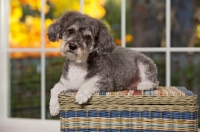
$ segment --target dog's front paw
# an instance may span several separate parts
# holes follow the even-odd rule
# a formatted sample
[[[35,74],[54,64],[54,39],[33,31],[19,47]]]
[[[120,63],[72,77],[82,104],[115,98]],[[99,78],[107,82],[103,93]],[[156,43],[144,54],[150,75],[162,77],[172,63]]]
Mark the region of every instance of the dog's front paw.
[[[140,82],[137,87],[137,90],[142,90],[140,91],[145,90],[151,90],[157,85],[151,82],[145,81],[147,82]]]
[[[53,116],[55,116],[59,114],[60,106],[60,105],[57,99],[55,98],[56,99],[52,98],[51,99],[49,104],[50,106],[49,105],[50,114]]]
[[[81,91],[83,90],[79,90],[77,93],[75,98],[77,103],[80,104],[82,104],[86,103],[91,96],[92,95],[86,94],[88,93]]]

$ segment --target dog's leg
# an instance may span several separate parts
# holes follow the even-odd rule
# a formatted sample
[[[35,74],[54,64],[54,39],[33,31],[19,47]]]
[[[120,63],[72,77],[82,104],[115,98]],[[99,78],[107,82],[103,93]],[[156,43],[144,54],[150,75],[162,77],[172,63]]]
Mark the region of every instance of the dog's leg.
[[[157,88],[158,84],[156,74],[157,76],[157,73],[156,68],[154,64],[149,64],[153,67],[150,67],[150,66],[146,64],[146,65],[142,63],[139,63],[138,65],[140,76],[141,82],[138,84],[137,89],[140,90],[147,90]]]
[[[52,116],[55,116],[59,113],[60,107],[58,100],[58,93],[59,95],[61,91],[66,90],[66,86],[65,88],[64,85],[60,82],[59,82],[56,84],[55,85],[51,90],[51,98],[49,103],[50,107],[49,105],[50,113]]]
[[[87,102],[88,100],[94,93],[99,91],[98,84],[99,77],[98,76],[94,76],[96,77],[89,78],[80,88],[77,93],[75,98],[77,103],[82,104]]]

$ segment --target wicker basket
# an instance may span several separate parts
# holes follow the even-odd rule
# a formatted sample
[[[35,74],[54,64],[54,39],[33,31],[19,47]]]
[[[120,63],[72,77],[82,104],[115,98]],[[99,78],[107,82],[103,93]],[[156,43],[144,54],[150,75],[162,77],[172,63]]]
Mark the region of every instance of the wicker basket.
[[[61,128],[61,132],[148,132],[159,132],[157,131],[171,132],[175,131],[196,132],[198,128],[197,109],[196,101],[197,97],[195,94],[183,87],[159,87],[158,89],[154,90],[138,91],[130,90],[114,92],[100,92],[96,93],[92,97],[87,104],[81,105],[76,104],[74,99],[77,92],[63,91],[59,96],[59,101],[61,106],[60,115]]]

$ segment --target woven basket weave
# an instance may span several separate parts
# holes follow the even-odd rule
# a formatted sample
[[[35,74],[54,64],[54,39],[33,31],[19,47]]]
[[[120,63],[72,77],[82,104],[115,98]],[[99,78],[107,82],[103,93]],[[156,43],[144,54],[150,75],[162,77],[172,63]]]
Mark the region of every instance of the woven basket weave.
[[[159,87],[155,90],[144,90],[146,91],[129,90],[114,92],[99,92],[94,94],[87,104],[79,105],[75,103],[75,99],[76,92],[70,91],[63,91],[59,96],[59,100],[61,109],[60,112],[61,132],[139,132],[159,132],[157,131],[170,132],[175,131],[196,132],[198,127],[197,112],[197,108],[196,101],[197,97],[195,94],[183,87]]]

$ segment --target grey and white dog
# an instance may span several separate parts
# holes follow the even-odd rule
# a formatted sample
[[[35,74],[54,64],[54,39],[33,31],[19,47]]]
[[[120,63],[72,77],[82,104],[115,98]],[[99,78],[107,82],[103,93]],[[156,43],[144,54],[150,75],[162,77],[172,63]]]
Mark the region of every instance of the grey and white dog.
[[[62,71],[62,75],[59,82],[51,89],[50,110],[51,115],[54,116],[58,114],[60,107],[58,101],[58,95],[61,91],[66,90],[77,90],[77,93],[75,97],[76,102],[80,104],[86,103],[91,96],[96,92],[101,91],[116,91],[129,89],[140,90],[145,90],[155,88],[158,86],[157,75],[157,67],[151,59],[140,53],[129,49],[115,46],[113,39],[109,33],[107,28],[101,21],[75,11],[71,11],[66,13],[59,19],[54,23],[50,25],[48,32],[48,37],[50,41],[57,41],[58,39],[62,39],[62,42],[60,50],[61,54],[66,58]]]

